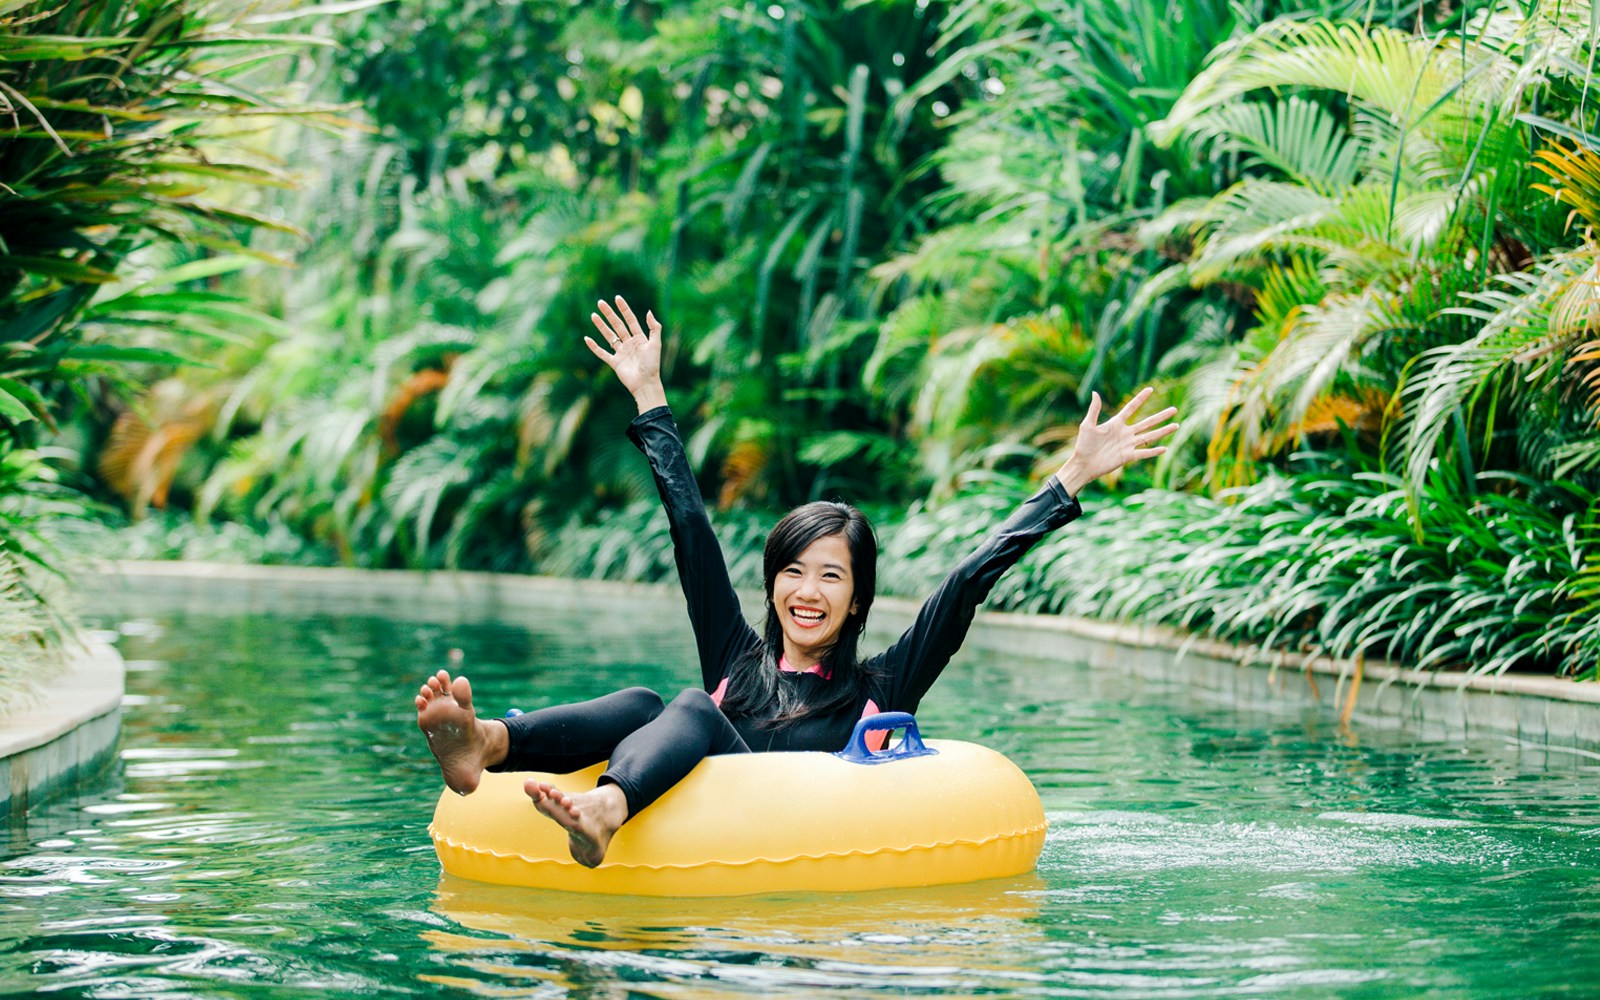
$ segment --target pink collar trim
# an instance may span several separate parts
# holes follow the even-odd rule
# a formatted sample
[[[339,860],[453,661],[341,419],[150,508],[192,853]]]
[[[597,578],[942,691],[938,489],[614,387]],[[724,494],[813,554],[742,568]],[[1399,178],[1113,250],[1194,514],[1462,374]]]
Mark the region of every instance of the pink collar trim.
[[[831,671],[825,671],[821,664],[816,664],[809,667],[804,671],[797,671],[788,664],[786,657],[780,655],[778,666],[780,671],[790,673],[809,673],[819,675],[825,680],[831,680]]]

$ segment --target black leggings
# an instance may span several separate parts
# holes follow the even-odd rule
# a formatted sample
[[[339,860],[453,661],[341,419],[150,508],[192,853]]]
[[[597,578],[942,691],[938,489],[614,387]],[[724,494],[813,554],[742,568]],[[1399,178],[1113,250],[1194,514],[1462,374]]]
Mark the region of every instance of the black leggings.
[[[502,720],[509,733],[509,748],[506,760],[489,769],[496,772],[535,770],[566,774],[610,759],[599,782],[616,784],[626,796],[630,817],[647,807],[684,777],[706,756],[750,752],[745,742],[706,692],[696,689],[685,690],[665,706],[658,693],[638,686],[585,702],[549,707]]]

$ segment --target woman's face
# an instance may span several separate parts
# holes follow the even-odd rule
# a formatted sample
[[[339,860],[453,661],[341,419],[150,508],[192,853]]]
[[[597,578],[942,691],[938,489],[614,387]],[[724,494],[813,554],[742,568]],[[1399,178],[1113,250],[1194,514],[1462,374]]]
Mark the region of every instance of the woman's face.
[[[836,640],[847,618],[855,609],[852,561],[846,539],[841,535],[829,535],[815,540],[786,566],[780,569],[773,581],[772,600],[784,634],[785,655],[791,667],[801,670],[818,662]]]

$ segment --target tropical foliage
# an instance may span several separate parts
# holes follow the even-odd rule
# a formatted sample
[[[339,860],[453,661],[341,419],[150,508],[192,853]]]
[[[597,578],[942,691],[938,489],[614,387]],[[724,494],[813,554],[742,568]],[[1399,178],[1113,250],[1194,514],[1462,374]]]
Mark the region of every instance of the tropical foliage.
[[[1590,5],[1154,0],[837,0],[768,4],[675,0],[607,5],[400,0],[327,22],[338,45],[305,65],[323,100],[359,102],[369,132],[274,131],[279,150],[321,168],[270,207],[311,234],[297,268],[224,284],[276,318],[232,321],[233,298],[204,313],[239,341],[148,391],[132,428],[101,420],[103,482],[137,511],[174,503],[211,519],[288,527],[353,564],[467,567],[660,579],[672,565],[647,472],[623,436],[628,401],[580,343],[596,294],[623,293],[668,323],[668,390],[743,580],[749,580],[767,512],[807,498],[841,495],[886,511],[887,583],[914,594],[1068,448],[1089,392],[1117,400],[1150,383],[1186,413],[1168,460],[1119,488],[1164,487],[1105,508],[1046,547],[999,597],[1013,606],[1170,622],[1270,649],[1390,656],[1431,668],[1594,673],[1600,596],[1600,347],[1593,301],[1600,206],[1600,144],[1588,116],[1595,22]]]

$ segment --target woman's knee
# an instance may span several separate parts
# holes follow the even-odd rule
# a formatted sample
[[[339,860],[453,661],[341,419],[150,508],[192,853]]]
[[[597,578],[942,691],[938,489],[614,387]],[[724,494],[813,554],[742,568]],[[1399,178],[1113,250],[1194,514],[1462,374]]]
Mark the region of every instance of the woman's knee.
[[[682,690],[673,700],[672,707],[677,710],[689,712],[698,715],[713,713],[720,715],[720,708],[706,691],[696,688]]]
[[[622,703],[626,712],[640,718],[645,722],[651,721],[658,717],[664,709],[664,703],[660,695],[651,689],[641,686],[628,688],[617,692],[612,696]]]
[[[716,701],[702,689],[686,689],[676,696],[667,711],[680,720],[684,720],[693,731],[702,735],[706,741],[704,751],[706,756],[748,752],[748,748],[734,727],[724,715]]]

